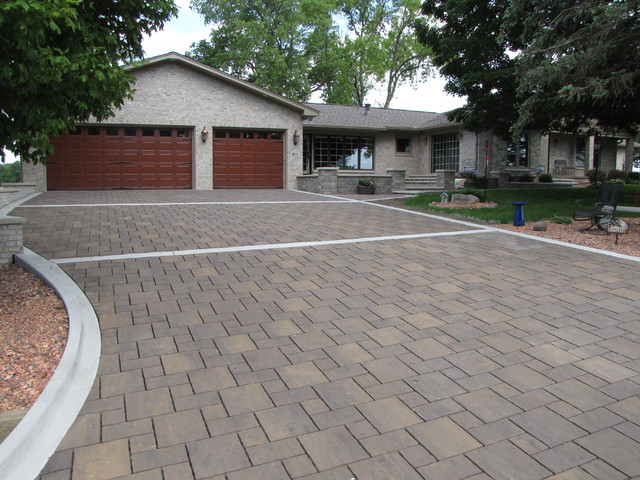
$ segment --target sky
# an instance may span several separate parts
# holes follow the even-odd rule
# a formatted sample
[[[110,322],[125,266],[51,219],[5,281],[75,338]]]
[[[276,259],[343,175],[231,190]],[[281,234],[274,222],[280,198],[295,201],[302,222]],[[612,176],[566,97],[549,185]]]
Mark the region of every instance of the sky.
[[[145,36],[142,44],[147,58],[174,51],[183,54],[190,49],[192,43],[208,38],[211,27],[207,27],[199,14],[189,9],[190,0],[175,0],[180,10],[179,16],[166,23],[163,31],[156,32],[151,36]],[[390,106],[392,108],[410,110],[418,110],[434,112],[444,112],[464,105],[464,100],[444,92],[445,80],[436,75],[425,83],[420,84],[416,90],[407,85],[399,88]],[[382,86],[377,92],[368,96],[366,100],[374,106],[381,106],[385,100]],[[6,164],[15,161],[15,157],[7,151]],[[318,97],[312,97],[311,102],[322,102]]]

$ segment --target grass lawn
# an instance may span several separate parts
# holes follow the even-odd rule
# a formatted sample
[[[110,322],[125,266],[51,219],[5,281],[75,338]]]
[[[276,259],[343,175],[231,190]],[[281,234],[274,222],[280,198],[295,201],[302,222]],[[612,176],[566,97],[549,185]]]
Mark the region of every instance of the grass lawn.
[[[524,208],[525,221],[552,220],[558,217],[571,218],[577,199],[584,199],[587,205],[594,203],[596,196],[596,190],[591,188],[550,188],[548,189],[521,189],[487,190],[487,197],[485,201],[496,203],[497,208],[458,208],[454,209],[433,207],[428,204],[440,201],[440,194],[432,194],[422,195],[406,200],[405,205],[422,209],[450,213],[469,218],[494,223],[509,223],[513,222],[514,208],[509,202],[525,202],[529,203]],[[619,205],[638,206],[638,185],[625,185]],[[455,193],[471,193],[481,198],[485,194],[483,190],[466,189]],[[617,216],[638,217],[640,214],[625,212]]]

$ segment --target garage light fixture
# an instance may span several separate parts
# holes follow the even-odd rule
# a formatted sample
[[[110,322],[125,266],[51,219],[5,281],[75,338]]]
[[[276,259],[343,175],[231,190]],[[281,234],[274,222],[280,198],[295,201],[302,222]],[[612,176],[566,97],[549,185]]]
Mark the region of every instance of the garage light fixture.
[[[296,129],[293,135],[293,141],[294,145],[298,145],[300,138],[300,136],[297,129]]]
[[[204,142],[205,144],[209,133],[206,128],[206,125],[201,132],[201,136],[203,144]]]

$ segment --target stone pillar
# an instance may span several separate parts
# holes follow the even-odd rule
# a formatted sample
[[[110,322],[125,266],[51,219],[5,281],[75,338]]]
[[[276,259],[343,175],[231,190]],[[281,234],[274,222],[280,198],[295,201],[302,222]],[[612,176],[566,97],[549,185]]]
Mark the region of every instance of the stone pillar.
[[[318,181],[319,193],[326,194],[334,194],[338,192],[338,168],[332,167],[323,167],[318,169]]]
[[[441,188],[446,191],[455,189],[455,176],[456,170],[436,170],[437,180],[437,186],[439,189]]]
[[[499,172],[498,175],[498,188],[506,188],[509,186],[510,178],[510,173],[508,172]]]
[[[387,169],[387,174],[391,175],[392,179],[391,190],[394,191],[405,191],[406,169]]]
[[[41,164],[36,164],[25,162],[23,161],[21,166],[22,168],[22,182],[26,184],[31,184],[35,185],[35,191],[41,192],[46,191],[46,169],[45,165]]]
[[[19,253],[23,253],[23,226],[27,220],[21,217],[0,216],[0,265],[4,265],[13,263],[13,255]]]

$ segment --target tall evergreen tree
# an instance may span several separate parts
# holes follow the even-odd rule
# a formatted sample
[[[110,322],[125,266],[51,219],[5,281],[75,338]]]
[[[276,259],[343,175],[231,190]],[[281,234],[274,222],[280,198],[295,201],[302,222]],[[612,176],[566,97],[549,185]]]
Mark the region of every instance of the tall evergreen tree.
[[[536,128],[543,131],[598,132],[634,128],[640,121],[640,0],[493,0],[489,2],[478,2],[471,0],[428,0],[423,3],[423,14],[433,16],[435,21],[423,21],[419,28],[420,39],[433,50],[433,62],[447,79],[446,89],[453,94],[467,97],[467,105],[451,112],[451,118],[461,122],[472,131],[492,130],[506,138],[529,128]]]

